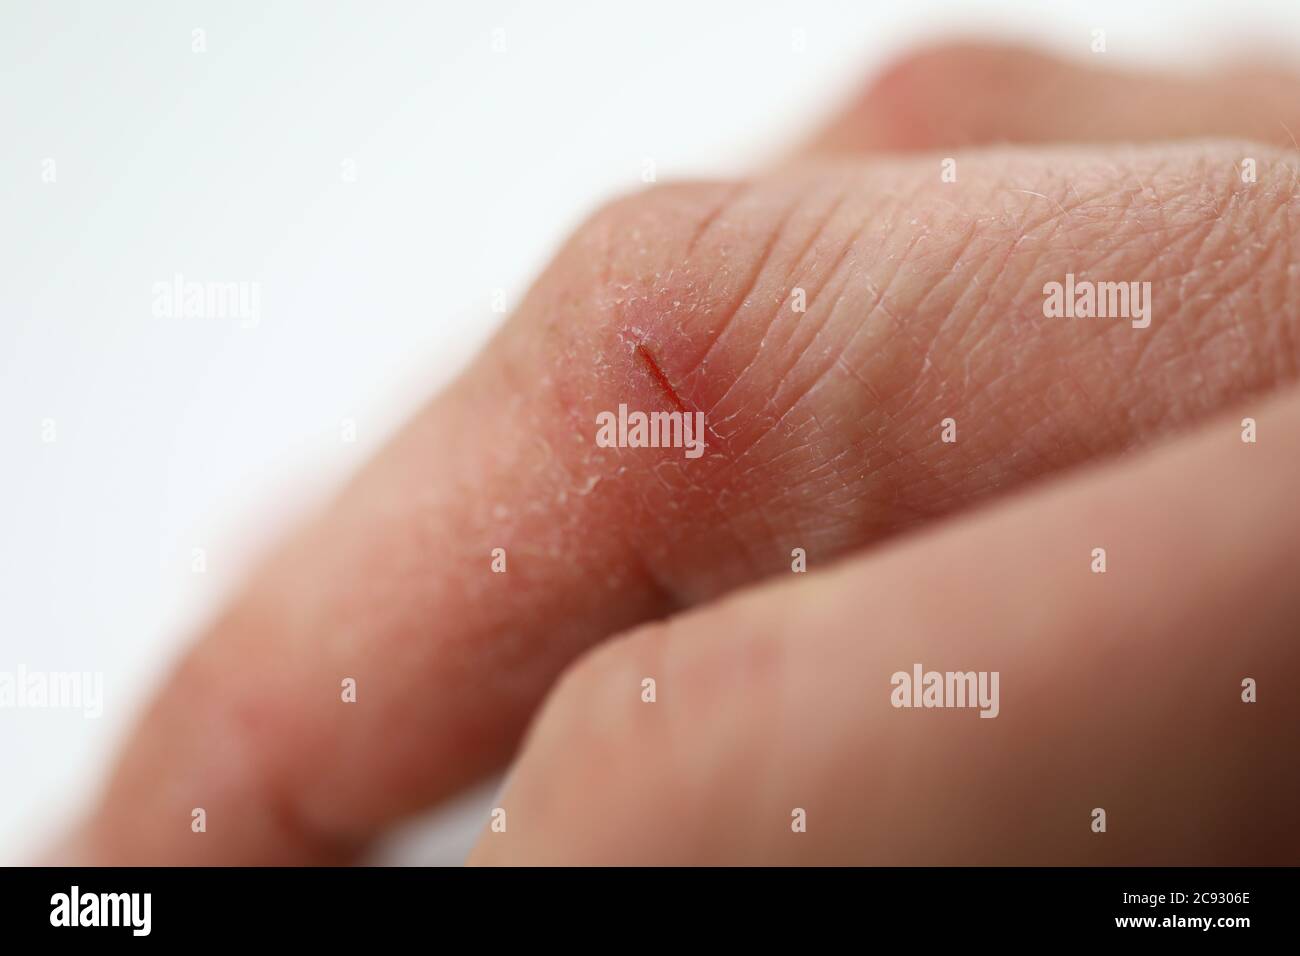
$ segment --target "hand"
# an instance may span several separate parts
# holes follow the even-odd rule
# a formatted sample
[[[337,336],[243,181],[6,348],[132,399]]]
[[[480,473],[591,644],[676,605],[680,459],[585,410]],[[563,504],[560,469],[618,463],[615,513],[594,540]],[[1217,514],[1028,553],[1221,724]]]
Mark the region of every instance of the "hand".
[[[69,843],[67,860],[108,863],[289,863],[350,861],[383,829],[505,763],[534,721],[504,795],[505,833],[485,828],[474,862],[1295,863],[1297,679],[1300,393],[1288,392],[1300,359],[1296,205],[1300,83],[1260,72],[1180,79],[1098,72],[1014,50],[948,46],[905,59],[790,161],[744,182],[665,185],[605,206],[576,232],[482,356],[355,478],[326,512],[282,545],[185,659],[141,722],[94,814]],[[596,417],[619,408],[705,413],[708,449],[598,447]],[[892,706],[894,673],[924,670],[999,673],[998,713]],[[1048,317],[1043,288],[1067,279],[1149,284],[1150,320]],[[1244,678],[1259,681],[1258,703],[1242,702]],[[194,807],[205,808],[207,833],[190,831]],[[1257,442],[1241,441],[1245,417],[1257,422]],[[1108,831],[1092,832],[1096,808],[1107,811]],[[340,699],[344,680],[355,680],[356,704]]]

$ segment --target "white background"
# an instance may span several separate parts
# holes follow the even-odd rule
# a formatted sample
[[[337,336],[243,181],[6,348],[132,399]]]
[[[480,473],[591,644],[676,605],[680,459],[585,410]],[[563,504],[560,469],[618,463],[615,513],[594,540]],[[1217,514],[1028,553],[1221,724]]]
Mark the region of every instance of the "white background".
[[[97,721],[72,711],[0,709],[0,864],[26,861],[93,795],[116,745],[168,664],[245,573],[261,545],[342,478],[477,349],[501,318],[489,310],[494,288],[515,302],[560,240],[597,202],[639,185],[644,160],[653,158],[660,178],[728,175],[754,164],[810,130],[888,58],[919,42],[958,34],[1027,41],[1086,58],[1092,28],[1107,31],[1108,61],[1150,66],[1223,59],[1261,42],[1273,49],[1300,32],[1298,3],[1216,3],[812,2],[804,0],[500,3],[0,2],[0,669],[103,671],[105,712]],[[260,282],[261,322],[154,318],[152,287],[179,272],[189,280]],[[458,862],[485,816],[491,789],[480,789],[442,815],[399,833],[377,858],[397,862]],[[191,572],[192,549],[207,550],[208,573]],[[357,420],[357,442],[340,441],[342,419]],[[193,29],[205,30],[206,53],[192,52]],[[54,159],[57,181],[41,182],[44,160]],[[42,442],[43,420],[54,419],[57,440]],[[493,52],[496,29],[504,30],[505,52]],[[793,52],[796,30],[807,38],[803,54]]]

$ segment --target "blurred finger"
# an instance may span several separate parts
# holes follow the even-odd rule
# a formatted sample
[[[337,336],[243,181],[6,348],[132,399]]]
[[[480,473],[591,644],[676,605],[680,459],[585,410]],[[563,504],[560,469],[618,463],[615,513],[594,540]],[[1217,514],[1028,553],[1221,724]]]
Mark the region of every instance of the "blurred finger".
[[[1300,134],[1300,79],[1286,73],[1244,67],[1183,75],[1111,67],[1105,56],[1096,55],[1085,64],[1018,47],[975,44],[948,44],[915,52],[894,63],[802,149],[802,155],[849,155],[880,151],[928,150],[1009,143],[1070,143],[1133,142],[1214,136],[1251,139],[1283,148],[1300,149],[1294,137]]]

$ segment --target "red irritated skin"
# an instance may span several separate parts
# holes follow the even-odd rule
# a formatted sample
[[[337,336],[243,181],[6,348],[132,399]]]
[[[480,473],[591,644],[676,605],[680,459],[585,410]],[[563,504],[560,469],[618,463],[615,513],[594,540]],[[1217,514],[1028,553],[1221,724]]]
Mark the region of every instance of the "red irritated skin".
[[[350,859],[383,828],[503,764],[555,677],[598,640],[790,568],[792,548],[803,548],[812,567],[1065,469],[1138,446],[1296,378],[1300,273],[1286,266],[1295,231],[1295,158],[1261,145],[1225,141],[1099,150],[1082,147],[964,152],[956,184],[938,180],[939,157],[804,164],[743,183],[668,185],[606,205],[577,231],[476,363],[411,421],[323,513],[270,556],[238,599],[208,629],[145,716],[78,845],[84,859],[103,862],[310,862]],[[1152,283],[1152,328],[1112,320],[1062,321],[1044,317],[1042,287],[1067,275]],[[600,448],[595,443],[597,415],[619,407],[704,412],[709,447],[698,460],[672,448]],[[193,841],[186,825],[195,806],[223,827],[221,839]],[[1258,159],[1259,181],[1245,185],[1236,167],[1243,154]],[[342,679],[357,681],[358,706],[339,705]],[[957,443],[937,440],[945,417],[957,421]],[[179,835],[156,821],[183,820]]]

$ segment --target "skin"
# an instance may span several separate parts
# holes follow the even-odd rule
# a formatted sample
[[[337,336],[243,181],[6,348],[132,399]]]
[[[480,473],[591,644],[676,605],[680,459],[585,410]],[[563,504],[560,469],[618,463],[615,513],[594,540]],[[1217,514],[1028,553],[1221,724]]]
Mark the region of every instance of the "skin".
[[[1282,690],[1297,661],[1285,634],[1292,532],[1282,489],[1293,491],[1295,400],[1266,401],[1297,377],[1296,158],[1274,135],[1300,102],[1291,79],[1239,76],[1225,99],[1221,78],[1149,81],[1066,66],[1019,50],[929,50],[901,63],[790,161],[744,182],[670,184],[608,204],[575,233],[484,353],[344,489],[330,508],[271,554],[233,605],[203,634],[144,716],[93,812],[55,857],[93,863],[315,863],[353,860],[379,832],[507,762],[544,700],[503,801],[511,827],[483,841],[475,862],[1195,862],[1295,860],[1294,775],[1245,795],[1233,775],[1259,780],[1300,728]],[[1004,675],[1005,714],[994,721],[889,709],[887,675],[918,660],[946,670],[968,645]],[[597,449],[594,416],[618,407],[705,410],[709,451],[693,462],[676,449]],[[1151,283],[1156,318],[1146,331],[1122,321],[1044,319],[1042,285],[1065,276]],[[1246,709],[1233,689],[1252,670],[1270,674],[1273,700]],[[805,549],[812,572],[727,600],[723,595],[788,571],[794,547]],[[1092,806],[1112,806],[1124,824],[1102,844],[1086,827]],[[704,610],[603,645],[594,658],[575,659],[610,636],[698,605]],[[1198,428],[1204,433],[1137,463],[1119,455]],[[1101,540],[1118,558],[1104,578],[1088,573],[1088,553]],[[792,806],[815,809],[817,826],[791,841]],[[1110,470],[1040,490],[1041,480],[1108,462]],[[663,702],[643,706],[639,681],[658,672]],[[1241,413],[1260,419],[1260,444],[1239,442]],[[357,679],[358,705],[339,703],[341,678]],[[190,833],[190,808],[207,809],[209,833]],[[955,155],[959,181],[941,184],[939,160]],[[507,549],[508,573],[490,573],[492,548]],[[958,421],[955,445],[937,440],[944,417]],[[1241,182],[1241,158],[1256,158],[1258,182]],[[828,572],[836,558],[867,549],[865,558]],[[794,287],[806,290],[807,312],[790,308]]]
[[[1300,657],[1292,635],[1300,604],[1293,573],[1300,556],[1300,516],[1294,507],[1296,473],[1300,473],[1300,391],[1257,410],[1267,444],[1242,444],[1236,415],[1152,455],[1088,473],[918,536],[805,581],[783,579],[602,645],[569,671],[544,707],[499,804],[508,810],[508,830],[482,836],[471,860],[477,863],[602,864],[818,863],[955,864],[1294,864],[1300,840],[1290,822],[1300,784],[1295,748],[1300,719]],[[999,670],[1001,712],[988,720],[969,710],[907,710],[890,706],[891,675],[917,662],[936,670]],[[1240,681],[1251,674],[1271,688],[1267,702],[1243,705]],[[1103,576],[1090,571],[1091,548],[1104,542],[1111,563]],[[796,835],[790,827],[794,807],[806,810],[808,830]],[[1095,806],[1108,811],[1106,834],[1089,829]],[[641,680],[656,677],[656,702],[641,701]]]

